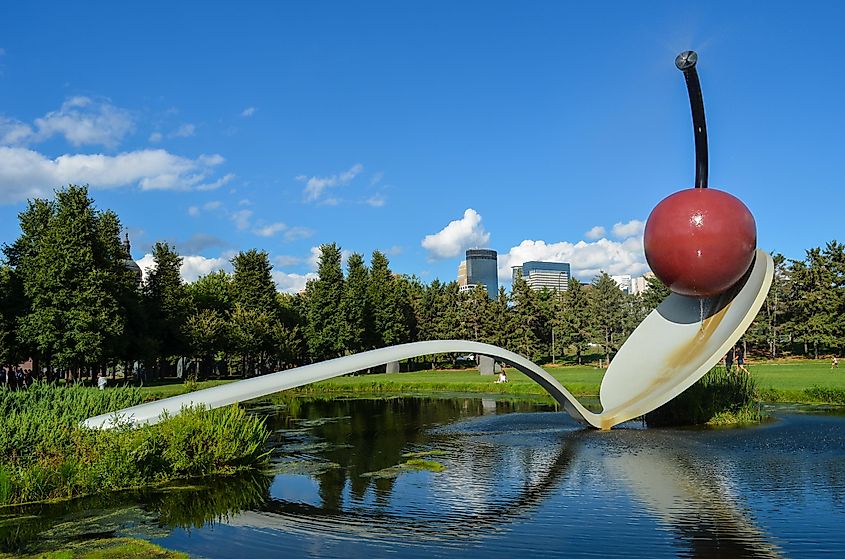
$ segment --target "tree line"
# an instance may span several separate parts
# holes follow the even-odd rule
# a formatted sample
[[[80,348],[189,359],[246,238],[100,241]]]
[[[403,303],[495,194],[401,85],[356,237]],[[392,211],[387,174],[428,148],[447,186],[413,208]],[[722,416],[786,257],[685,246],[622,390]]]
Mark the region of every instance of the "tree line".
[[[152,251],[154,263],[140,284],[125,263],[127,256],[120,240],[121,224],[115,212],[97,210],[85,187],[71,186],[56,192],[55,200],[33,199],[19,216],[21,236],[3,247],[4,262],[0,267],[0,364],[14,365],[32,357],[35,371],[47,370],[49,379],[61,374],[78,378],[118,369],[129,370],[138,362],[151,377],[172,374],[178,358],[188,359],[199,376],[217,373],[258,374],[404,342],[455,338],[481,341],[504,347],[541,363],[564,356],[571,363],[600,357],[605,364],[644,317],[669,293],[657,279],[650,278],[648,291],[629,296],[604,272],[587,285],[571,278],[567,292],[535,291],[519,278],[508,294],[502,287],[492,299],[481,286],[462,293],[455,281],[423,283],[418,277],[394,274],[385,253],[373,251],[368,266],[362,254],[350,254],[343,268],[341,248],[333,243],[321,246],[317,275],[300,294],[278,293],[267,252],[251,249],[232,257],[232,272],[218,271],[186,284],[180,277],[181,258],[173,245],[158,241]],[[845,339],[845,246],[834,241],[822,248],[810,249],[805,259],[796,262],[775,254],[776,272],[773,287],[746,337],[749,348],[775,357],[787,351],[816,356],[825,352],[841,353]],[[421,359],[426,367],[440,359],[450,363],[457,355]]]

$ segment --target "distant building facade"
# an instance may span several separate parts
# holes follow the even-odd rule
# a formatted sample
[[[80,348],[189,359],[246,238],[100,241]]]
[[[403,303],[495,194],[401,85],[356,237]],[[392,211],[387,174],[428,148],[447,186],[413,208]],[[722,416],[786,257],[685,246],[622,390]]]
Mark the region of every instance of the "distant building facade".
[[[567,291],[571,274],[570,263],[554,262],[530,261],[524,263],[520,266],[512,266],[512,273],[513,281],[516,281],[520,276],[524,279],[531,289],[536,290],[548,289],[560,292]]]
[[[489,249],[467,249],[466,254],[465,268],[466,270],[466,285],[459,288],[463,291],[472,289],[477,285],[483,285],[487,292],[488,298],[493,299],[498,296],[498,274],[497,251]],[[459,283],[460,281],[460,266],[459,268]]]
[[[457,280],[459,288],[465,288],[468,282],[467,279],[467,266],[466,261],[462,261],[459,265],[458,269],[458,273]]]
[[[624,275],[615,275],[610,277],[618,284],[620,290],[621,290],[627,294],[631,294],[632,283],[632,279],[631,275],[626,274]]]

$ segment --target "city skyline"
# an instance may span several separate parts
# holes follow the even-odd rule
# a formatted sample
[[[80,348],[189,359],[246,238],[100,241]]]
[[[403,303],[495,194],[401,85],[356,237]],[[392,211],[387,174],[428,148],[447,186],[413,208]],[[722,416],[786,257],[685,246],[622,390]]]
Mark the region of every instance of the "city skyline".
[[[130,234],[134,259],[145,268],[154,241],[173,243],[185,259],[185,280],[223,267],[237,251],[255,248],[269,252],[280,291],[298,291],[314,273],[318,245],[336,241],[347,253],[385,251],[395,272],[450,282],[466,248],[483,247],[498,251],[499,284],[510,284],[511,266],[528,261],[571,262],[573,278],[588,282],[599,272],[637,277],[648,271],[642,251],[642,228],[651,209],[664,197],[693,183],[693,141],[687,92],[673,59],[680,50],[697,49],[710,137],[711,184],[743,199],[757,219],[759,247],[793,258],[840,235],[838,197],[841,144],[838,133],[845,116],[837,97],[844,79],[818,53],[833,50],[845,9],[837,4],[803,7],[771,2],[763,12],[751,4],[718,3],[698,7],[656,2],[648,8],[620,3],[609,13],[605,6],[536,6],[428,4],[425,11],[379,2],[361,6],[266,5],[249,10],[207,9],[204,4],[78,5],[49,2],[8,7],[0,27],[0,241],[11,243],[19,233],[16,217],[29,197],[45,197],[68,183],[89,184],[98,208],[115,210]]]

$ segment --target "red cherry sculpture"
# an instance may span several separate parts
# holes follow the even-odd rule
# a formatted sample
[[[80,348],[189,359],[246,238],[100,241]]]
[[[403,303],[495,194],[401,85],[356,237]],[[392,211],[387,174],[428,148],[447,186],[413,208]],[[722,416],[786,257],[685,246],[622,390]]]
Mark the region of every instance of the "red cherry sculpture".
[[[737,198],[723,191],[708,189],[708,153],[706,127],[700,83],[696,69],[697,55],[694,51],[685,51],[676,57],[675,64],[684,74],[690,100],[693,121],[696,157],[695,188],[680,191],[662,200],[652,212],[647,221],[644,234],[644,246],[646,258],[655,275],[676,294],[697,297],[710,297],[725,291],[741,279],[752,263],[756,246],[756,224],[748,208]]]
[[[709,188],[691,188],[674,193],[660,202],[651,213],[647,221],[644,234],[645,255],[649,265],[657,277],[675,293],[696,297],[710,297],[725,291],[737,282],[751,266],[756,246],[756,223],[751,213],[742,201],[730,194]]]

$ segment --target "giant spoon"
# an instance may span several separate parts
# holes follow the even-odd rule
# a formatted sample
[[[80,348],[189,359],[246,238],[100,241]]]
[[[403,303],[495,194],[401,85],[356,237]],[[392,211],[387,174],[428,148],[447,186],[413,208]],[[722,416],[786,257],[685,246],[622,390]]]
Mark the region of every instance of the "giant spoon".
[[[676,66],[684,73],[691,103],[696,149],[696,188],[679,191],[660,202],[647,220],[644,239],[646,256],[657,277],[673,291],[633,332],[609,365],[600,387],[601,414],[589,411],[550,374],[518,354],[487,344],[461,340],[443,340],[411,343],[378,349],[160,400],[89,418],[83,424],[94,429],[127,424],[151,424],[186,407],[200,405],[213,409],[400,360],[437,353],[470,352],[497,358],[511,365],[545,388],[572,417],[595,428],[606,429],[642,415],[670,401],[701,378],[742,337],[763,304],[772,281],[774,265],[770,256],[756,247],[756,226],[750,212],[740,200],[725,192],[707,188],[708,166],[707,139],[700,83],[695,67],[698,56],[690,50],[676,57]]]

